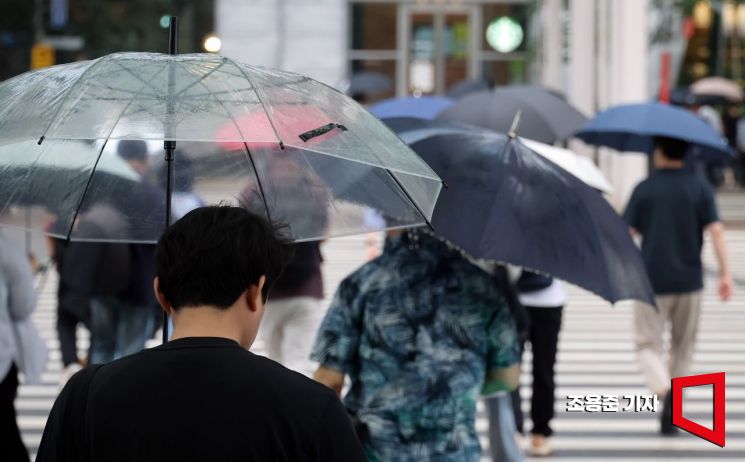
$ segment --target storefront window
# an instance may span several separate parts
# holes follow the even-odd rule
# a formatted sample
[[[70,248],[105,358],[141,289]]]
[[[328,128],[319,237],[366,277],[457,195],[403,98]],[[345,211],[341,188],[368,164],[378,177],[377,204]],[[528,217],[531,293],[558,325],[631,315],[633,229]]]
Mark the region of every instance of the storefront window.
[[[351,8],[351,25],[350,29],[351,39],[351,48],[355,50],[395,50],[397,46],[397,3],[352,3]]]

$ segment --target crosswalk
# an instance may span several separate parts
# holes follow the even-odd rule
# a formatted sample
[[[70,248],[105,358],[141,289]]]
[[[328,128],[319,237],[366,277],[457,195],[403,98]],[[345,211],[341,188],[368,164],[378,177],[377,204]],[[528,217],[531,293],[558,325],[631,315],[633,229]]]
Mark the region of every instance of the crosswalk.
[[[565,310],[558,355],[556,417],[552,425],[556,433],[551,442],[556,452],[547,460],[558,461],[609,461],[613,462],[640,461],[744,461],[745,455],[745,231],[730,231],[727,237],[731,262],[736,279],[736,295],[728,304],[720,303],[715,294],[715,272],[708,271],[699,343],[694,359],[693,373],[723,371],[727,372],[727,443],[724,449],[687,434],[672,438],[658,437],[658,419],[654,413],[613,412],[609,413],[566,412],[567,395],[636,395],[648,393],[636,368],[631,340],[631,312],[628,303],[619,303],[615,307],[580,289],[570,287],[570,300]],[[51,274],[40,289],[39,305],[33,319],[52,352],[41,385],[21,385],[17,405],[23,437],[33,459],[37,450],[49,410],[57,393],[61,369],[59,348],[55,328],[55,277]],[[364,236],[329,240],[324,246],[326,294],[329,298],[340,280],[363,262],[366,255]],[[705,424],[711,421],[710,389],[695,390],[686,395],[685,416]],[[483,406],[479,405],[477,425],[485,452],[482,461],[488,461],[487,423]],[[522,378],[524,407],[528,404],[530,393],[529,360]],[[705,261],[708,268],[716,268],[711,246],[706,242]],[[78,346],[84,351],[89,340],[83,331]],[[257,343],[255,350],[260,354],[263,346]],[[524,359],[530,360],[529,350]]]

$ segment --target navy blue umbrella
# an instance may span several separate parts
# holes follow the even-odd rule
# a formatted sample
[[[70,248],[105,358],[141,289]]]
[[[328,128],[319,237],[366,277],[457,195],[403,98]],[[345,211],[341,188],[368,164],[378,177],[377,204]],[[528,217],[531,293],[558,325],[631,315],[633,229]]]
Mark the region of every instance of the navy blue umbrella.
[[[433,119],[453,104],[453,100],[445,97],[428,96],[416,97],[394,98],[382,101],[369,108],[370,112],[380,119],[398,117],[410,117],[424,119]]]
[[[683,140],[697,148],[704,155],[731,156],[731,151],[725,138],[721,137],[713,128],[690,111],[674,106],[654,102],[650,103],[622,105],[612,107],[603,111],[587,123],[575,133],[576,137],[590,144],[608,147],[619,151],[642,152],[650,154],[654,152],[654,136],[663,136]]]
[[[599,193],[544,157],[532,151],[516,139],[490,131],[441,122],[401,118],[384,121],[423,158],[448,186],[441,192],[432,217],[432,225],[435,232],[476,258],[505,262],[546,273],[583,287],[612,302],[625,299],[635,299],[654,304],[654,296],[639,252],[628,232],[628,227]]]

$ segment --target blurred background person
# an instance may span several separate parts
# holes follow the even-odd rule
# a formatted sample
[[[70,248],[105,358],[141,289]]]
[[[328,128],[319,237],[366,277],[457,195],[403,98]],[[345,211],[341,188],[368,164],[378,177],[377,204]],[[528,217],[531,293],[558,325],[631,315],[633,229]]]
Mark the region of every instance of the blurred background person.
[[[289,368],[311,377],[316,366],[309,358],[315,336],[324,314],[322,302],[324,297],[323,288],[321,243],[317,241],[293,243],[294,257],[273,287],[268,299],[263,321],[259,333],[259,339],[264,343],[267,356]],[[241,193],[239,202],[246,208],[263,216],[268,215],[262,197],[265,191],[275,202],[275,214],[270,218],[276,223],[282,223],[283,216],[308,217],[292,231],[301,237],[305,232],[318,235],[319,231],[326,228],[328,218],[325,212],[316,214],[317,210],[325,211],[330,201],[329,191],[321,180],[313,176],[298,162],[288,155],[270,149],[266,152],[260,150],[256,158],[257,170],[262,173],[263,190],[253,182],[247,185]],[[303,197],[306,201],[298,201],[296,197]],[[311,209],[311,214],[302,211]]]
[[[76,306],[89,306],[91,315],[90,322],[91,335],[90,346],[90,363],[104,363],[141,350],[149,336],[149,328],[152,324],[151,310],[131,302],[133,295],[130,291],[133,284],[133,276],[138,270],[134,267],[130,243],[70,241],[67,248],[62,272],[68,275],[67,299]],[[76,233],[81,238],[88,236],[120,236],[127,224],[122,214],[109,204],[99,202],[81,215]]]
[[[321,267],[323,260],[319,242],[294,243],[294,256],[281,276],[274,285],[269,298],[259,334],[265,345],[267,357],[309,377],[313,374],[316,364],[309,357],[314,338],[324,314],[322,303],[323,297],[323,281]]]
[[[33,276],[28,259],[21,249],[5,235],[0,232],[0,402],[0,459],[9,462],[29,461],[29,457],[21,436],[16,418],[15,401],[19,384],[18,375],[22,353],[19,348],[18,323],[28,319],[36,307],[36,295],[33,283]]]

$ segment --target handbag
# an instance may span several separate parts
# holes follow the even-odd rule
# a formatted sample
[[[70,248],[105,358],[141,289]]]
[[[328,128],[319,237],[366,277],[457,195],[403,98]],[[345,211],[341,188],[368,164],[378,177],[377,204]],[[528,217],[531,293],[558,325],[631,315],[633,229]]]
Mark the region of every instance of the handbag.
[[[41,383],[41,375],[45,371],[48,358],[48,349],[45,342],[40,336],[30,317],[20,321],[16,321],[12,322],[16,344],[17,357],[15,358],[18,370],[24,374],[26,384],[37,384]]]

